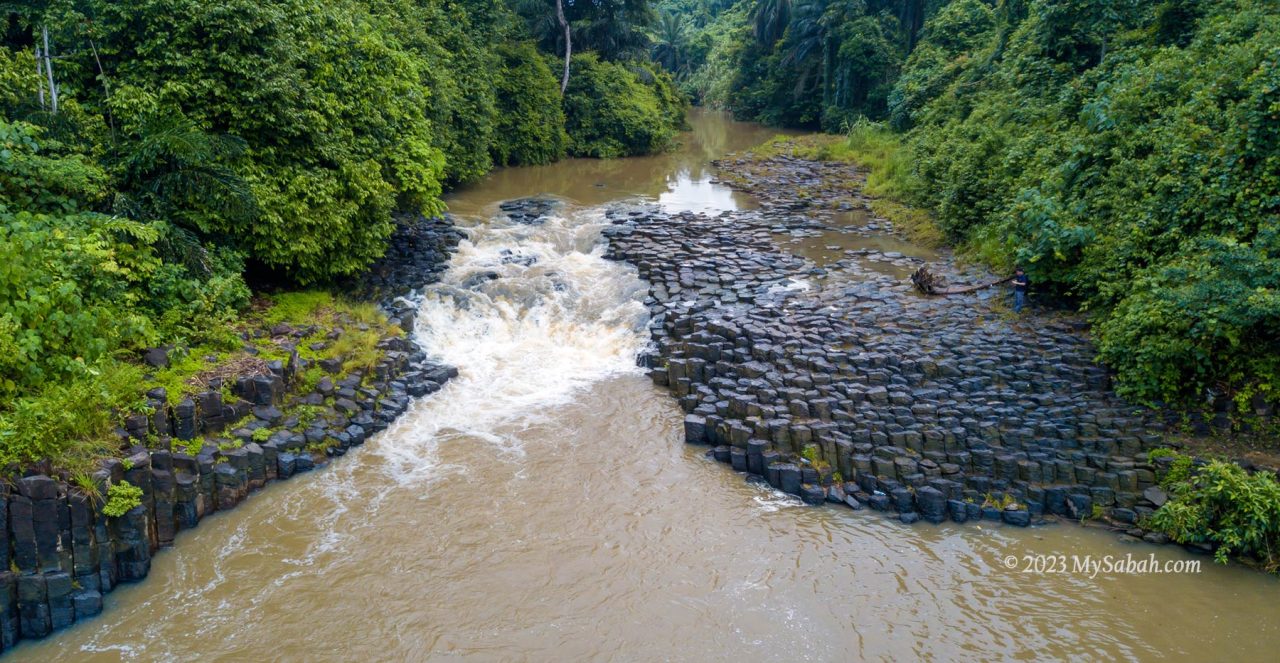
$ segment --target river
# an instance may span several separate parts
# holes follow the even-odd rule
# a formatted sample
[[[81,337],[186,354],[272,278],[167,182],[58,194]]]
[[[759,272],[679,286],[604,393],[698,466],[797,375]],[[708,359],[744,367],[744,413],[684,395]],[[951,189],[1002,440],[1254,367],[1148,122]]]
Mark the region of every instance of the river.
[[[392,428],[321,471],[269,486],[232,512],[215,514],[156,556],[149,579],[108,594],[104,614],[8,654],[11,661],[226,660],[324,661],[458,659],[489,660],[991,660],[1096,659],[1273,660],[1280,647],[1280,582],[1251,570],[1218,566],[1175,547],[1124,543],[1112,534],[1068,524],[1018,530],[989,524],[905,526],[875,513],[812,507],[752,483],[682,443],[682,412],[633,365],[645,339],[645,287],[630,267],[602,259],[602,204],[639,196],[676,209],[720,210],[748,206],[751,201],[713,182],[708,160],[757,143],[773,132],[697,111],[681,149],[663,156],[613,161],[568,160],[551,166],[502,170],[449,198],[470,236],[423,304],[417,335],[428,349],[461,371],[441,392],[419,400]],[[555,194],[568,202],[561,216],[540,226],[516,226],[495,217],[498,201],[535,194]],[[1141,574],[1076,572],[1076,559],[1200,560],[1196,573]],[[1066,573],[1022,573],[1024,555],[1064,556]],[[479,272],[499,275],[477,285]]]

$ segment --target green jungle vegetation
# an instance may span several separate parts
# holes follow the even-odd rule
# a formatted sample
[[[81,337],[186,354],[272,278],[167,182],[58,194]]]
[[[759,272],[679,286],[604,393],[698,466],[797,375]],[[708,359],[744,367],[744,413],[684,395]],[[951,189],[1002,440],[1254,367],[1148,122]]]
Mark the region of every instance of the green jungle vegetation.
[[[1274,0],[334,0],[29,0],[0,3],[0,469],[10,472],[36,465],[79,477],[114,446],[119,415],[146,407],[141,392],[159,384],[178,397],[234,366],[286,356],[272,330],[286,324],[309,360],[340,359],[344,373],[376,362],[378,340],[397,333],[373,307],[337,299],[319,288],[361,270],[385,250],[394,212],[440,213],[442,193],[500,166],[547,163],[569,156],[610,158],[664,151],[682,126],[687,100],[768,124],[823,131],[831,135],[764,147],[865,165],[874,208],[919,242],[945,243],[1002,271],[1022,264],[1040,296],[1089,314],[1102,361],[1117,371],[1120,392],[1134,401],[1195,412],[1230,410],[1242,420],[1280,404],[1280,16]],[[1201,543],[1280,568],[1275,477],[1169,452],[1161,460],[1170,502],[1146,523],[1182,543]],[[145,369],[140,353],[159,345],[174,348],[167,369]],[[120,512],[137,498],[123,485],[108,497]]]
[[[1263,472],[1250,473],[1233,463],[1217,460],[1197,465],[1195,458],[1166,449],[1156,449],[1149,453],[1158,470],[1159,485],[1168,492],[1170,500],[1145,520],[1144,526],[1164,533],[1177,543],[1210,546],[1218,563],[1226,563],[1232,555],[1246,555],[1257,568],[1273,573],[1280,572],[1280,483],[1274,474]],[[1161,457],[1168,459],[1167,464],[1158,462]]]
[[[560,25],[554,0],[508,4],[498,0],[28,0],[0,3],[0,401],[0,469],[12,472],[35,463],[81,472],[98,456],[112,452],[120,415],[143,407],[142,392],[158,383],[174,390],[210,369],[204,358],[241,352],[266,313],[255,307],[247,273],[273,290],[320,286],[359,272],[384,251],[396,211],[439,214],[444,190],[479,178],[496,166],[546,163],[570,156],[614,157],[666,150],[684,124],[685,99],[667,73],[647,58],[648,32],[657,16],[647,3],[624,0],[562,5],[566,24]],[[160,372],[143,370],[143,350],[173,345],[175,364]],[[294,307],[274,317],[300,325],[315,312]],[[342,338],[350,357],[375,340]],[[568,78],[564,78],[565,26],[573,46]]]
[[[1102,361],[1118,372],[1120,393],[1138,402],[1196,411],[1230,410],[1243,420],[1280,402],[1280,6],[1269,0],[662,0],[653,58],[672,71],[682,89],[701,104],[729,109],[740,118],[847,135],[842,144],[823,148],[827,158],[849,158],[871,167],[867,193],[880,197],[894,221],[905,215],[914,234],[935,237],[1004,272],[1024,265],[1039,295],[1088,312]]]
[[[1100,360],[1116,371],[1120,393],[1136,402],[1210,415],[1228,414],[1274,455],[1276,424],[1256,418],[1280,406],[1280,4],[1266,0],[662,0],[654,56],[697,103],[731,110],[738,118],[825,131],[833,137],[778,140],[757,150],[763,158],[783,150],[808,158],[850,160],[866,167],[872,208],[918,242],[951,244],[964,256],[1006,272],[1023,265],[1039,296],[1089,314]],[[1181,543],[1211,546],[1220,562],[1239,554],[1267,571],[1280,570],[1280,484],[1271,472],[1252,473],[1223,460],[1205,461],[1165,449],[1162,483],[1171,500],[1143,524]]]

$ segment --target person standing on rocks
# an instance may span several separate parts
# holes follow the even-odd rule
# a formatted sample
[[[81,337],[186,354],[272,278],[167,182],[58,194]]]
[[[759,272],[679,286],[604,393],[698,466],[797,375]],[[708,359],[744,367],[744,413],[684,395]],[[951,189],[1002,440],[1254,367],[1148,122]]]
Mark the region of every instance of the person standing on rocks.
[[[1013,278],[1014,294],[1014,312],[1020,314],[1025,305],[1027,292],[1029,285],[1029,280],[1022,267],[1017,267]]]

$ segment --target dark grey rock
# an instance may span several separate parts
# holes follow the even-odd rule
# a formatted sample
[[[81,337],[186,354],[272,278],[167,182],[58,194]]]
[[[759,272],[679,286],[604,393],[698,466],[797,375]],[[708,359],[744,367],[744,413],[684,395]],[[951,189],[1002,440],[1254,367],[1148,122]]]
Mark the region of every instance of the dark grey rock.
[[[824,503],[826,499],[826,493],[822,486],[810,484],[803,484],[800,493],[801,498],[806,504],[815,505]]]
[[[1002,518],[1004,523],[1015,526],[1024,527],[1028,526],[1031,521],[1031,513],[1025,509],[1005,508],[1002,513]]]

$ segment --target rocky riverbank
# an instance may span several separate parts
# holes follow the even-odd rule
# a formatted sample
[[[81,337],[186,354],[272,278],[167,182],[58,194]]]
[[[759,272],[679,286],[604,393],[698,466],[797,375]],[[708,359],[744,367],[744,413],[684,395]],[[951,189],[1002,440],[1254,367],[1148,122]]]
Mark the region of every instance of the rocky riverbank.
[[[810,503],[834,502],[887,512],[906,522],[992,520],[1023,527],[1053,516],[1104,521],[1153,542],[1165,542],[1165,535],[1143,531],[1137,524],[1166,499],[1157,483],[1168,470],[1167,459],[1152,459],[1147,452],[1168,444],[1160,416],[1126,404],[1111,391],[1108,371],[1097,365],[1081,321],[1042,312],[1016,317],[1007,312],[998,289],[952,297],[917,296],[902,273],[880,269],[886,260],[908,270],[921,260],[895,252],[840,248],[830,238],[893,236],[892,224],[866,214],[854,184],[862,178],[854,166],[780,158],[767,163],[724,162],[734,185],[756,194],[761,209],[710,216],[637,208],[612,210],[608,256],[634,264],[649,283],[655,356],[646,358],[655,382],[668,387],[686,412],[686,441],[712,445],[711,456]],[[954,284],[978,283],[993,277],[977,268],[961,268],[943,252],[930,265]],[[836,253],[825,267],[794,254],[790,247],[814,238]]]
[[[404,334],[412,330],[417,296],[423,286],[436,280],[462,235],[446,219],[401,218],[385,257],[348,288],[380,303],[390,319],[376,326],[339,315],[326,322],[274,323],[245,333],[246,344],[240,360],[211,363],[203,389],[172,400],[165,387],[152,388],[147,394],[148,408],[127,417],[118,433],[122,454],[106,460],[89,478],[34,471],[0,486],[0,620],[0,653],[24,638],[39,638],[101,612],[104,595],[120,584],[146,578],[154,555],[211,513],[232,509],[267,483],[311,470],[359,446],[406,411],[412,398],[435,392],[458,371],[434,362]],[[136,504],[121,514],[112,515],[111,488],[126,483],[141,491]],[[159,374],[170,364],[168,350],[158,348],[146,357]],[[367,350],[374,352],[354,367],[346,354]],[[263,350],[282,353],[283,359],[263,356]]]

